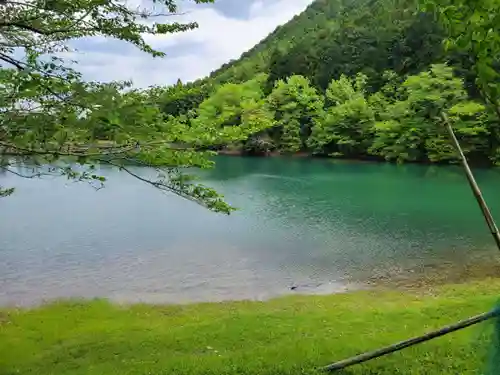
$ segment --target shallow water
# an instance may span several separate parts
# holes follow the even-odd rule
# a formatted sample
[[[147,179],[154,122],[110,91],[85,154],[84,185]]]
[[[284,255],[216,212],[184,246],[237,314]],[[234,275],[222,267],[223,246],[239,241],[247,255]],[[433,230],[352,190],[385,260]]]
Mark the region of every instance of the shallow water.
[[[17,187],[16,195],[0,200],[0,304],[29,304],[60,297],[106,297],[121,301],[171,302],[214,301],[229,299],[262,299],[289,293],[328,293],[359,286],[358,281],[415,267],[426,268],[443,262],[460,263],[468,261],[471,255],[494,253],[492,241],[459,167],[398,166],[383,164],[301,159],[218,157],[216,169],[203,173],[204,181],[224,193],[228,201],[241,209],[229,217],[211,213],[192,203],[174,196],[166,195],[126,175],[110,170],[101,171],[110,178],[105,189],[96,192],[85,184],[78,184],[59,179],[25,180],[9,175],[0,175],[0,185]],[[496,170],[477,170],[476,175],[494,214],[500,216],[500,172]]]

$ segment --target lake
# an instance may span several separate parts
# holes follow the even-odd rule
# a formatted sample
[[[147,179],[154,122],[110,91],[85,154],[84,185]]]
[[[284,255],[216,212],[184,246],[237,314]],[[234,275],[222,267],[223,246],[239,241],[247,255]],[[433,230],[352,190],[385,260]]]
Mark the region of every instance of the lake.
[[[105,297],[122,302],[182,303],[196,301],[217,301],[229,299],[262,299],[296,292],[327,293],[363,286],[363,279],[416,269],[426,269],[444,263],[461,263],[476,255],[496,255],[493,242],[460,167],[383,164],[310,159],[218,157],[216,169],[202,173],[204,182],[222,192],[228,201],[241,209],[230,216],[212,213],[191,202],[161,192],[124,174],[111,170],[102,171],[109,179],[105,189],[97,191],[85,184],[56,179],[27,180],[11,175],[0,175],[0,185],[18,188],[13,196],[0,200],[0,304],[26,305],[56,298],[75,297]],[[494,215],[500,218],[499,170],[475,170],[475,174]]]

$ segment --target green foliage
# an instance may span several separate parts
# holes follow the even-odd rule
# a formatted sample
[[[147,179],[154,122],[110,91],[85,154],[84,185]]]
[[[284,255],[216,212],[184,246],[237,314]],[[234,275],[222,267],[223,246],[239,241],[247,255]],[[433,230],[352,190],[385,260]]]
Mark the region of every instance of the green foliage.
[[[133,8],[120,1],[110,0],[52,0],[17,1],[3,0],[0,4],[0,88],[0,155],[3,161],[0,168],[7,173],[15,173],[14,168],[20,164],[28,164],[39,169],[32,177],[44,174],[61,175],[101,186],[104,180],[91,172],[96,164],[111,165],[158,188],[194,201],[216,211],[228,213],[232,210],[215,191],[195,182],[194,178],[180,173],[181,169],[192,167],[206,168],[211,167],[210,152],[202,151],[214,146],[241,141],[271,124],[271,120],[264,121],[264,99],[255,94],[255,84],[244,85],[238,96],[231,100],[234,87],[223,88],[219,96],[226,106],[221,117],[215,112],[211,113],[208,107],[217,105],[217,98],[201,103],[206,95],[205,88],[181,85],[165,90],[155,88],[145,91],[131,89],[131,82],[114,82],[106,84],[84,81],[68,60],[61,58],[68,49],[67,41],[87,37],[110,37],[130,43],[152,56],[161,57],[165,53],[152,49],[144,40],[144,35],[159,35],[185,31],[197,27],[196,23],[182,24],[170,21],[169,16],[178,11],[174,0],[151,1],[149,9],[143,5]],[[148,179],[136,174],[128,168],[128,164],[137,164],[155,168],[158,173],[158,179]],[[240,127],[219,129],[237,118]],[[11,188],[0,190],[2,196],[12,193]],[[199,115],[190,109],[200,103]],[[209,3],[213,0],[195,0],[196,3]],[[218,121],[205,121],[209,117]]]
[[[244,142],[240,147],[244,152],[248,154],[259,155],[265,155],[275,150],[276,150],[276,145],[274,141],[271,137],[267,132],[263,131],[263,132],[256,133],[250,136],[247,141]]]
[[[500,14],[498,10],[500,6],[500,0],[475,1],[471,0],[421,0],[423,8],[436,14],[439,20],[448,33],[445,45],[450,50],[455,50],[466,53],[473,58],[473,63],[471,68],[475,71],[478,83],[485,98],[492,104],[497,106],[500,99],[500,74],[499,69],[500,47],[500,39],[498,33],[498,26],[500,22]]]
[[[255,78],[242,84],[225,84],[218,88],[213,95],[203,101],[197,109],[197,116],[191,120],[191,128],[203,135],[196,142],[201,146],[222,146],[233,142],[244,141],[250,136],[270,127],[273,125],[273,115],[266,102],[263,92],[262,87],[267,78],[265,75],[260,75]]]
[[[319,94],[315,88],[311,87],[308,79],[302,76],[290,76],[286,81],[281,80],[276,82],[276,86],[267,99],[275,113],[275,117],[277,128],[273,135],[279,139],[280,148],[284,151],[289,152],[296,152],[304,149],[306,141],[310,134],[312,128],[319,120],[322,114],[324,103],[323,96]]]
[[[474,102],[469,102],[461,80],[454,77],[452,68],[442,65],[433,65],[430,70],[407,78],[403,83],[398,93],[399,99],[392,101],[386,99],[386,108],[379,108],[379,116],[380,120],[375,126],[375,139],[370,150],[373,154],[381,156],[388,160],[407,161],[429,161],[434,162],[453,161],[457,160],[457,155],[449,141],[446,131],[442,125],[439,115],[443,112],[449,112],[454,115],[458,136],[465,140],[464,151],[469,153],[481,148],[485,138],[475,138],[487,135],[487,131],[479,120],[478,114],[484,111],[484,107]]]
[[[168,115],[175,116],[186,115],[194,108],[200,105],[203,100],[208,96],[208,87],[201,87],[190,85],[184,85],[179,81],[176,85],[168,87],[167,89],[157,88],[157,92],[156,94],[158,97],[157,102],[163,112]]]
[[[7,188],[9,189],[2,188],[0,185],[0,197],[6,197],[14,193],[14,188]]]
[[[232,130],[237,127],[250,138],[245,140],[232,133],[228,139],[238,139],[231,144],[238,150],[253,154],[266,154],[272,151],[287,153],[305,151],[313,154],[355,158],[380,158],[391,161],[410,162],[452,163],[458,161],[456,153],[441,122],[440,113],[447,112],[465,152],[471,159],[482,163],[497,162],[499,157],[498,148],[491,135],[497,124],[493,119],[492,112],[479,102],[470,99],[464,87],[463,79],[454,75],[453,68],[444,64],[433,64],[429,69],[418,74],[401,77],[393,71],[384,71],[380,78],[381,89],[370,94],[368,77],[362,72],[351,78],[344,75],[331,81],[324,96],[312,86],[306,77],[298,75],[291,76],[286,80],[279,80],[267,98],[264,93],[267,76],[263,73],[252,80],[239,84],[233,83],[222,85],[200,105],[188,122],[192,128],[197,129],[207,137],[211,129]],[[171,117],[171,121],[183,121],[182,116],[175,118]],[[207,144],[214,144],[214,139],[209,139]],[[253,115],[250,122],[247,110]]]
[[[471,0],[420,0],[422,9],[435,14],[447,33],[445,44],[447,50],[467,57],[467,63],[468,75],[475,79],[479,94],[486,103],[491,116],[496,116],[496,121],[487,120],[487,125],[489,137],[489,147],[492,151],[489,159],[496,164],[499,160],[500,136],[500,36],[497,28],[500,23],[500,0],[494,0],[477,1]]]
[[[326,111],[323,121],[317,123],[313,129],[310,137],[308,143],[314,153],[321,154],[331,154],[335,156],[357,156],[365,154],[370,142],[370,133],[374,123],[374,113],[367,101],[365,89],[367,76],[359,73],[354,79],[350,79],[345,76],[341,76],[338,80],[333,80],[330,84],[326,92],[326,98],[329,105],[326,109]]]

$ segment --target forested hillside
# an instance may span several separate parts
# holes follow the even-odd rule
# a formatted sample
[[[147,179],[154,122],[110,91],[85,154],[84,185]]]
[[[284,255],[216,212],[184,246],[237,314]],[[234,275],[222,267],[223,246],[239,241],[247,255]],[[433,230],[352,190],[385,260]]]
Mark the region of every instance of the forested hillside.
[[[475,75],[471,69],[473,62],[467,53],[445,52],[443,45],[446,34],[434,16],[420,10],[416,0],[316,0],[304,12],[276,30],[236,61],[229,62],[204,79],[188,84],[179,82],[174,86],[154,91],[159,104],[169,122],[192,125],[208,124],[218,127],[256,125],[265,130],[245,141],[230,145],[230,149],[255,154],[305,152],[323,156],[357,158],[377,158],[396,161],[435,162],[455,162],[456,156],[436,115],[446,109],[454,122],[457,133],[471,159],[483,163],[498,163],[500,159],[500,131],[498,114],[483,105],[484,101],[475,85]]]
[[[227,64],[211,74],[210,79],[216,83],[239,82],[250,79],[257,73],[265,71],[270,72],[270,82],[296,74],[308,76],[314,85],[325,89],[332,78],[338,78],[342,73],[350,75],[362,72],[371,76],[388,68],[404,74],[419,71],[441,57],[442,53],[441,43],[443,34],[432,17],[417,12],[416,0],[317,0],[302,13],[283,26],[279,27],[263,41],[246,53],[237,61]]]

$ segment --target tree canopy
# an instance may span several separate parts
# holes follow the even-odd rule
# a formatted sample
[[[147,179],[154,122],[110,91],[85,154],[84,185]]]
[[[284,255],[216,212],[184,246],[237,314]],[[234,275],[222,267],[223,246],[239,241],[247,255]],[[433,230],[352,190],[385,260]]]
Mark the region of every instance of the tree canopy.
[[[165,116],[165,110],[178,115],[186,115],[190,110],[181,103],[186,94],[169,96],[170,104],[161,104],[160,95],[166,96],[163,90],[138,90],[129,82],[102,83],[85,80],[66,55],[74,39],[100,37],[119,39],[129,43],[153,57],[163,57],[165,53],[152,48],[145,40],[145,35],[161,35],[186,31],[197,27],[197,23],[181,23],[173,21],[179,8],[174,0],[152,0],[148,8],[140,7],[132,8],[119,0],[0,0],[0,170],[26,177],[36,177],[48,174],[65,176],[72,179],[88,181],[98,187],[106,181],[97,171],[99,165],[107,165],[118,168],[160,189],[194,201],[216,211],[229,213],[232,209],[213,189],[196,183],[193,177],[182,172],[187,166],[204,168],[212,166],[210,146],[243,140],[267,124],[246,122],[246,127],[223,128],[200,121],[185,121],[173,116]],[[134,169],[134,165],[148,166],[157,169],[158,179],[144,178]],[[194,89],[189,95],[197,104],[204,99]],[[13,187],[1,187],[0,195],[5,196],[13,193]],[[29,165],[35,171],[26,174],[19,167]],[[252,108],[245,107],[246,117],[250,119]],[[214,0],[193,0],[197,3],[208,3]]]

